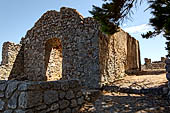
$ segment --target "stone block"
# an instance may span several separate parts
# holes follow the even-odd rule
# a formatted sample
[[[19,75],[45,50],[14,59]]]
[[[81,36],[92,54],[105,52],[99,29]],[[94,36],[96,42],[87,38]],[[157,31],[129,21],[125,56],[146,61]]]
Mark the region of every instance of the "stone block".
[[[3,110],[4,108],[5,102],[4,101],[0,99],[0,110]]]
[[[75,107],[77,108],[72,108],[72,113],[78,113],[80,108],[81,107]]]
[[[170,65],[170,59],[166,59],[165,62],[167,65]]]
[[[8,108],[12,109],[16,109],[17,107],[18,102],[17,104],[18,100],[17,101],[19,94],[19,92],[15,92],[11,97],[8,102]]]
[[[53,90],[48,90],[44,92],[44,101],[46,104],[50,104],[55,102],[59,100],[58,97],[58,92]]]
[[[5,110],[4,113],[12,113],[14,111],[10,110]]]
[[[69,100],[75,98],[74,92],[71,90],[70,90],[66,92],[66,97],[65,95],[66,99],[68,99]]]
[[[15,110],[15,113],[27,113],[25,111],[21,110]]]
[[[77,105],[77,101],[74,99],[72,99],[71,101],[71,105],[70,103],[71,107],[76,107]]]
[[[21,93],[18,100],[19,102],[19,107],[22,108],[27,108],[28,101],[27,103],[28,94],[25,92],[21,92]]]
[[[67,100],[63,100],[59,101],[59,108],[62,109],[67,108],[69,106],[70,102]]]
[[[63,84],[61,81],[61,88],[63,91],[67,91],[69,88],[69,84],[68,83],[63,81]]]
[[[167,73],[166,76],[167,80],[170,81],[170,73]]]
[[[53,103],[55,104],[52,104],[50,108],[48,108],[50,109],[46,111],[55,111],[59,109],[59,104],[57,103]]]
[[[29,108],[38,106],[42,104],[43,100],[43,93],[40,91],[30,91],[28,92],[22,92],[19,97],[19,107],[24,108]]]
[[[62,113],[72,113],[71,109],[69,108],[64,109],[66,110],[62,110]]]
[[[167,72],[170,72],[170,65],[166,65],[165,67]]]
[[[4,91],[7,85],[7,83],[2,83],[4,84],[0,84],[0,91]]]
[[[8,98],[10,97],[17,88],[19,83],[18,81],[9,81],[8,84],[7,88],[5,92],[5,97]]]
[[[4,95],[5,97],[4,92],[0,92],[0,98],[4,97]]]
[[[85,101],[84,102],[84,97],[83,96],[77,99],[79,100],[77,101],[78,105],[82,105]]]
[[[66,93],[67,92],[62,91],[58,91],[59,95],[59,98],[62,99],[65,97]]]

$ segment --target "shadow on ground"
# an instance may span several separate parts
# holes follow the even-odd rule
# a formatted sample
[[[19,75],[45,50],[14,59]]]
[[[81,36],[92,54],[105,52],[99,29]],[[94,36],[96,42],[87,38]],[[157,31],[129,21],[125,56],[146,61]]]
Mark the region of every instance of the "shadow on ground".
[[[145,89],[140,89],[125,88],[121,89],[120,87],[116,86],[106,86],[101,89],[102,91],[102,92],[98,99],[94,102],[90,103],[86,103],[86,104],[83,108],[81,113],[169,113],[170,111],[170,107],[165,93],[167,93],[165,90],[167,87],[166,83],[165,85],[161,85],[158,87],[153,87]]]

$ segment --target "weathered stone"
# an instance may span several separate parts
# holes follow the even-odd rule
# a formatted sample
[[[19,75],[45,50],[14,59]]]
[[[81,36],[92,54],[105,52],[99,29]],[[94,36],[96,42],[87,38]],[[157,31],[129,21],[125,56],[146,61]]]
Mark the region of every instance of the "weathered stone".
[[[13,66],[14,62],[19,63],[17,62],[18,60],[16,58],[19,53],[21,46],[20,44],[15,44],[10,42],[6,42],[3,44],[2,55],[2,63],[1,63],[2,65],[0,67],[0,76],[1,74],[0,78],[4,80],[8,80],[8,78],[12,70],[13,70],[15,66],[14,64]],[[1,75],[2,72],[4,76]],[[19,71],[18,69],[17,71]]]
[[[78,93],[77,91],[76,97],[81,97],[83,95],[82,92],[83,91],[79,91]]]
[[[3,110],[4,108],[5,102],[0,99],[0,110]]]
[[[164,87],[163,90],[163,94],[166,95],[168,94],[169,89],[166,87]]]
[[[62,83],[61,86],[61,88],[63,91],[67,91],[69,88],[69,84],[67,83]]]
[[[37,106],[36,109],[37,110],[39,111],[40,110],[46,109],[47,107],[48,106],[44,104],[44,105]]]
[[[29,92],[22,92],[19,97],[19,107],[24,108],[29,108],[41,105],[43,100],[43,96],[42,92],[38,91],[31,91]]]
[[[19,102],[19,107],[22,108],[27,108],[28,101],[27,103],[28,94],[25,92],[21,92],[21,93],[18,100]]]
[[[15,110],[15,113],[27,113],[25,111],[21,110]]]
[[[6,83],[2,83],[4,84],[0,84],[0,91],[4,91],[7,85]]]
[[[59,110],[55,110],[57,111],[50,112],[53,113],[59,113]]]
[[[79,100],[77,101],[78,105],[82,105],[84,102],[84,97],[83,96],[77,99]]]
[[[23,83],[19,85],[18,88],[19,91],[24,91],[28,90],[27,84],[25,83]]]
[[[167,80],[170,81],[170,73],[167,73],[166,76]]]
[[[4,92],[0,92],[0,98],[4,97]]]
[[[1,80],[0,83],[1,84],[3,84],[8,81],[5,80]]]
[[[9,100],[8,103],[8,108],[13,109],[17,108],[17,101],[19,94],[19,92],[15,92]]]
[[[168,81],[168,87],[170,90],[170,81]]]
[[[46,104],[50,104],[54,102],[58,101],[58,92],[53,90],[48,90],[44,92],[44,101]]]
[[[70,90],[66,92],[66,97],[65,95],[66,99],[71,99],[75,97],[74,92],[71,90]]]
[[[25,113],[36,113],[31,109],[27,110],[25,110]]]
[[[72,113],[78,113],[78,112],[80,108],[81,107],[77,107],[72,109]]]
[[[170,59],[166,59],[165,62],[167,65],[170,65]]]
[[[71,83],[70,88],[74,88],[78,86],[81,87],[80,84],[79,80],[71,80],[70,83],[70,85]]]
[[[5,97],[8,98],[12,95],[15,90],[16,90],[19,83],[18,81],[10,81],[8,84],[5,94]]]
[[[63,91],[58,91],[59,95],[59,98],[62,99],[65,97],[66,93]]]
[[[68,108],[64,110],[63,109],[62,113],[72,113],[70,108]]]
[[[71,99],[71,107],[76,107],[77,106],[77,102],[74,98],[72,101]]]
[[[166,65],[166,67],[165,67],[167,72],[170,72],[170,65]]]
[[[59,104],[57,103],[53,103],[55,104],[52,104],[49,111],[53,111],[59,109]]]
[[[3,112],[5,113],[12,113],[14,111],[10,110],[6,110],[6,111]]]
[[[67,100],[63,100],[59,101],[59,108],[62,109],[67,108],[69,106],[70,102]]]

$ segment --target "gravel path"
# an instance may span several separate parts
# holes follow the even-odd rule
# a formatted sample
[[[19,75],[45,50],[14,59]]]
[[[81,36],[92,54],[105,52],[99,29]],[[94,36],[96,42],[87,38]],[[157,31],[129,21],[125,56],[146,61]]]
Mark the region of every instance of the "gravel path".
[[[170,113],[170,104],[169,104],[165,95],[157,95],[150,93],[146,94],[120,93],[119,91],[115,92],[115,91],[104,90],[97,100],[95,102],[86,104],[81,111],[81,113]],[[145,88],[143,89],[162,87],[167,87],[166,82],[167,84],[166,76],[165,78],[165,73],[161,74],[151,75],[140,75],[136,76],[136,75],[131,76],[127,76],[121,80],[114,82],[113,85],[120,87],[130,89],[128,88],[137,89]]]

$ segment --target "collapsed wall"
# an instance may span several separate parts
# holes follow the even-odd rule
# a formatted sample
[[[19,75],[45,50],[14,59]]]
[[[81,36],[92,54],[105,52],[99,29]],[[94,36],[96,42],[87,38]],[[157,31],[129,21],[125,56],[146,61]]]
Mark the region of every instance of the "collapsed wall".
[[[111,36],[101,35],[100,36],[99,46],[100,48],[100,70],[102,78],[102,84],[110,84],[121,77],[125,76],[125,72],[132,71],[139,71],[141,68],[140,53],[139,42],[127,33],[120,29],[120,31]]]
[[[14,71],[15,69],[17,72],[21,69],[19,68],[21,65],[23,56],[20,54],[22,45],[21,44],[17,44],[10,42],[6,42],[3,44],[2,53],[2,61],[0,67],[0,79],[3,80],[7,80],[13,69]],[[16,70],[16,68],[18,68],[20,69],[18,69]]]

